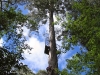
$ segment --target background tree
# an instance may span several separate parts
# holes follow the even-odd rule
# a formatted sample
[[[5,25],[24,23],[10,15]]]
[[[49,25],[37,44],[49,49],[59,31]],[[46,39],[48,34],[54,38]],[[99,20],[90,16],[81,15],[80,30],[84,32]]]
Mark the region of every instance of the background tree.
[[[95,63],[91,58],[91,61],[89,57],[86,58],[87,55],[88,57],[88,53],[84,52],[82,54],[78,53],[74,56],[73,57],[72,59],[66,61],[68,62],[66,69],[68,70],[68,73],[69,71],[68,75],[84,75],[82,74],[89,75],[98,75],[97,69],[93,67]]]
[[[30,20],[29,20],[27,16],[22,14],[22,12],[17,8],[18,4],[22,3],[21,2],[17,0],[0,0],[0,40],[1,38],[3,39],[2,48],[0,48],[0,60],[4,62],[1,62],[0,71],[1,75],[9,75],[9,74],[11,75],[11,73],[10,73],[13,67],[14,69],[16,64],[17,68],[21,66],[20,65],[19,61],[23,59],[22,54],[23,50],[28,49],[30,50],[31,48],[26,44],[25,43],[26,39],[22,33],[23,33],[23,31],[22,27],[25,26],[29,28],[30,27],[35,27],[31,24],[34,24],[34,22]],[[26,22],[28,21],[29,23]]]
[[[0,38],[3,37],[5,38],[3,39],[6,43],[10,43],[9,46],[6,47],[6,45],[2,45],[4,46],[8,49],[9,47],[10,50],[14,49],[15,50],[19,48],[22,48],[20,49],[27,47],[29,47],[24,44],[24,43],[26,39],[25,38],[22,33],[23,33],[23,31],[22,27],[25,26],[29,28],[30,27],[31,27],[33,26],[26,22],[27,21],[28,21],[32,23],[32,21],[27,19],[29,18],[27,16],[22,14],[21,9],[20,11],[17,7],[18,3],[16,1],[18,0],[15,0],[15,3],[14,1],[10,1],[9,3],[9,0],[7,1],[0,1],[1,5],[0,18],[1,19],[0,22],[0,35],[1,37]],[[21,46],[18,46],[19,45]]]
[[[21,70],[24,69],[24,75],[25,75],[25,72],[30,70],[25,69],[26,67],[22,63],[19,63],[20,60],[20,58],[18,57],[18,54],[12,52],[10,52],[8,50],[5,49],[4,48],[0,47],[0,61],[2,61],[2,62],[0,62],[0,73],[1,75],[16,75],[19,74]],[[25,68],[24,67],[25,67]],[[19,70],[19,71],[18,70]],[[18,71],[18,72],[17,72]]]
[[[3,61],[1,62],[0,63],[0,74],[3,75],[10,75],[12,73],[10,72],[13,67],[17,65],[18,65],[18,60],[20,60],[16,57],[17,56],[13,54],[15,53],[12,53],[3,48],[0,48],[0,61]]]
[[[28,67],[27,65],[21,65],[20,69],[16,69],[16,71],[14,71],[18,74],[16,75],[37,75],[31,71]]]
[[[38,71],[39,72],[35,75],[47,75],[47,72],[45,70],[42,70]]]

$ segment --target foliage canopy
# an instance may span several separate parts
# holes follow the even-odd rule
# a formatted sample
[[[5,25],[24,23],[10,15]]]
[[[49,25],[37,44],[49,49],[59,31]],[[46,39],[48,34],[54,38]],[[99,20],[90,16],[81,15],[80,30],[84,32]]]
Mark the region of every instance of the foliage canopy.
[[[77,56],[73,57],[73,59],[69,60],[68,61],[68,68],[78,75],[79,73],[79,75],[83,72],[86,72],[86,74],[91,75],[99,75],[100,65],[99,66],[100,58],[100,45],[99,47],[100,41],[99,43],[100,39],[100,27],[99,29],[100,25],[100,1],[98,0],[97,1],[93,0],[83,0],[79,1],[75,1],[73,5],[73,9],[76,11],[78,11],[77,18],[73,18],[76,17],[71,14],[69,14],[67,20],[68,18],[68,23],[65,22],[64,25],[65,23],[67,34],[66,32],[67,36],[63,37],[65,38],[65,40],[63,44],[65,45],[63,45],[67,50],[71,48],[72,46],[76,46],[77,45],[82,47],[82,53],[77,53],[81,55]],[[77,65],[81,64],[80,65],[80,66]],[[78,58],[77,60],[75,59]],[[79,68],[80,70],[77,69]],[[83,69],[85,68],[86,70]]]

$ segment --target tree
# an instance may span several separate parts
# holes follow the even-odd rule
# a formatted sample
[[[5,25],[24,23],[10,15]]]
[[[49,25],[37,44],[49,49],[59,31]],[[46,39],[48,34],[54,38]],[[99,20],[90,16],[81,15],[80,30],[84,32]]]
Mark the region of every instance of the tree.
[[[35,74],[29,69],[27,65],[22,65],[20,69],[16,69],[16,71],[14,71],[18,74],[16,75],[37,75]]]
[[[47,72],[43,70],[41,70],[35,75],[47,75]]]
[[[1,18],[0,23],[0,38],[3,38],[4,44],[3,42],[3,47],[8,50],[10,51],[17,52],[20,54],[22,53],[24,49],[32,49],[26,44],[25,43],[26,39],[22,33],[23,33],[23,31],[22,27],[25,26],[28,28],[35,28],[35,22],[31,20],[28,19],[28,16],[22,14],[21,10],[19,9],[21,8],[17,8],[17,6],[19,3],[22,4],[26,2],[22,2],[18,0],[15,0],[11,1],[13,0],[9,0],[7,1],[0,1],[1,5],[0,3],[1,6],[0,7],[1,8],[0,15],[0,20]]]
[[[68,72],[70,73],[67,75],[78,75],[87,74],[87,73],[89,70],[88,71],[89,67],[88,65],[90,64],[84,62],[84,56],[87,54],[84,53],[80,54],[78,53],[71,58],[73,59],[68,59],[67,61],[68,63],[66,68],[68,69],[66,70],[70,70]]]
[[[3,61],[1,62],[0,63],[0,74],[3,75],[16,75],[18,73],[14,72],[12,71],[15,71],[16,69],[20,69],[21,68],[21,64],[19,62],[20,59],[16,53],[9,52],[9,51],[1,47],[0,48],[0,61]],[[24,65],[23,64],[23,66],[24,66]]]
[[[94,60],[89,58],[89,57],[87,57],[88,56],[88,53],[87,52],[78,53],[72,57],[72,59],[69,59],[67,61],[68,64],[67,65],[66,69],[67,69],[68,72],[68,75],[83,75],[84,73],[85,75],[98,75],[99,73],[98,73],[96,68],[94,68],[94,65],[95,65],[95,61],[93,61]],[[87,57],[87,58],[86,57]]]
[[[57,68],[58,70],[58,64],[57,51],[56,46],[55,35],[54,24],[53,15],[56,14],[61,14],[65,15],[65,11],[68,10],[72,9],[71,8],[71,4],[69,3],[72,3],[67,1],[67,0],[62,1],[64,0],[37,0],[39,1],[35,0],[29,0],[29,4],[27,4],[27,7],[31,10],[32,14],[31,16],[33,16],[33,19],[37,21],[38,24],[41,20],[43,23],[47,23],[46,22],[49,18],[49,40],[50,44],[48,45],[50,45],[49,56],[50,57],[49,60],[49,67],[52,67],[52,71],[53,70]],[[53,75],[58,75],[56,73],[51,74]],[[46,15],[49,14],[49,17]],[[49,75],[51,75],[50,73],[52,72],[50,72]]]
[[[0,38],[4,36],[5,38],[6,36],[5,41],[5,42],[9,42],[12,46],[9,46],[9,48],[12,47],[14,48],[11,48],[15,50],[15,46],[17,46],[16,48],[18,49],[20,47],[21,49],[21,46],[19,46],[17,45],[21,45],[22,43],[23,47],[23,49],[26,45],[24,43],[25,39],[24,38],[25,38],[22,33],[23,31],[22,27],[25,26],[29,27],[28,28],[33,26],[29,24],[25,21],[28,21],[32,23],[32,21],[27,19],[29,18],[25,15],[23,15],[19,9],[15,8],[17,5],[17,3],[13,4],[13,1],[9,3],[8,2],[0,1],[1,4],[0,18],[1,19],[0,22]],[[7,40],[11,40],[9,41],[13,40],[13,42],[12,43]],[[3,4],[5,4],[5,6],[2,5]],[[8,47],[7,45],[6,49]],[[19,34],[18,32],[19,30]],[[20,42],[21,44],[19,44]],[[23,38],[23,41],[22,39]]]
[[[99,10],[100,5],[100,1],[98,0],[94,1],[96,0],[80,0],[82,1],[77,2],[79,1],[75,1],[73,5],[73,9],[77,11],[78,11],[77,18],[75,19],[73,18],[74,16],[70,14],[68,18],[68,23],[65,23],[67,34],[67,36],[65,36],[64,47],[67,49],[71,48],[72,46],[79,45],[82,47],[83,47],[83,52],[85,48],[86,53],[84,57],[84,61],[81,61],[82,58],[79,59],[80,62],[77,62],[76,66],[77,65],[81,63],[85,63],[86,66],[88,70],[89,67],[89,72],[86,74],[95,75],[99,75],[99,69],[100,69],[99,67],[100,65],[98,64],[100,60],[99,61],[100,56],[99,45],[100,37],[99,39],[100,35],[99,36],[100,30],[99,26],[100,22],[99,24],[100,16],[100,8]],[[70,61],[73,61],[75,62],[75,57],[73,60]],[[80,67],[75,67],[74,65],[74,68],[78,68]],[[83,57],[83,54],[82,55]],[[90,66],[87,66],[88,65]]]
[[[0,60],[4,62],[1,62],[0,71],[1,75],[9,75],[9,74],[11,75],[11,70],[16,67],[19,68],[20,66],[20,65],[19,61],[22,60],[23,60],[22,54],[23,50],[28,49],[32,49],[26,44],[25,43],[26,40],[22,33],[23,31],[22,27],[24,26],[31,27],[32,27],[32,25],[33,21],[29,20],[27,16],[22,14],[22,13],[19,9],[18,10],[16,6],[20,3],[20,1],[16,2],[18,0],[2,0],[2,1],[0,0],[0,39],[3,38],[3,42],[5,42],[1,45],[3,45],[2,48],[0,46]],[[28,23],[25,21],[29,21],[29,23]],[[18,32],[19,30],[19,34]]]

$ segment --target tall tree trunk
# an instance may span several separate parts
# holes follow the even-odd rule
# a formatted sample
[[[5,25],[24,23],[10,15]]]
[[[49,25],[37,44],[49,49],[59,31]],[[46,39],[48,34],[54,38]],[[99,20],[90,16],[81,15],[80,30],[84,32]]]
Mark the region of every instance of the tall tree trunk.
[[[53,17],[53,13],[52,9],[49,13],[49,33],[50,45],[49,58],[49,62],[48,63],[50,67],[51,65],[52,70],[53,71],[48,74],[51,75],[57,75],[59,74],[55,73],[55,69],[58,68],[58,61],[56,51],[57,53],[56,44],[55,37],[54,24]]]

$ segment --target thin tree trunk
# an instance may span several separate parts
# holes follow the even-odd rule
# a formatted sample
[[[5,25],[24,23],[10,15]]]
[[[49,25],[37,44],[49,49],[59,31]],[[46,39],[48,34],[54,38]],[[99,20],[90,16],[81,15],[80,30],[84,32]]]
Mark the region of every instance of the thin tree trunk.
[[[57,75],[59,74],[55,73],[55,71],[53,70],[58,69],[58,61],[56,52],[57,52],[56,46],[55,35],[54,26],[53,15],[53,11],[51,10],[49,14],[49,24],[50,22],[49,27],[49,33],[50,45],[49,58],[49,63],[48,61],[49,65],[50,67],[51,65],[52,71],[52,72],[48,74],[51,75]]]

